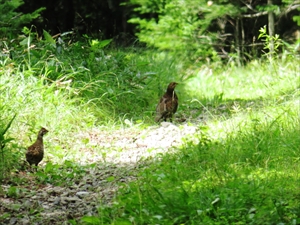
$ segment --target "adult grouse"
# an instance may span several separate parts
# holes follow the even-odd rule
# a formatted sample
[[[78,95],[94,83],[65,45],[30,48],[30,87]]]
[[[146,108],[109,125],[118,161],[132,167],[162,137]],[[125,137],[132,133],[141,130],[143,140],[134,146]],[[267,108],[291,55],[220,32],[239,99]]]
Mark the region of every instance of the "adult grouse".
[[[30,167],[33,163],[36,167],[42,161],[44,154],[44,150],[43,137],[47,132],[48,134],[48,130],[42,127],[38,133],[37,140],[32,145],[28,147],[28,149],[26,153],[26,159],[30,165]]]
[[[166,93],[162,96],[156,108],[156,112],[157,114],[155,120],[157,122],[161,121],[159,120],[167,121],[168,117],[172,123],[172,118],[173,114],[177,111],[178,105],[178,98],[175,92],[175,88],[178,83],[174,82],[171,82],[168,86]]]

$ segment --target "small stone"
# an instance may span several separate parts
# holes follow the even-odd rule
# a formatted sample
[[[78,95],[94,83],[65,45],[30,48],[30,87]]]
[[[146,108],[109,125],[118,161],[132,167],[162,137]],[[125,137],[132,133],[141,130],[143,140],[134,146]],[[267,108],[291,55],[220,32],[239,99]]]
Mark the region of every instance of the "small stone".
[[[23,218],[19,220],[19,224],[25,225],[29,225],[30,223],[29,219],[25,218]]]
[[[66,201],[66,197],[61,197],[61,201],[60,201],[62,205],[64,205],[68,204],[67,199]]]
[[[30,200],[26,200],[23,204],[23,208],[27,209],[32,207],[32,202]]]
[[[13,217],[12,217],[9,222],[9,224],[13,225],[17,223],[17,218]]]
[[[60,197],[56,197],[54,200],[53,204],[56,205],[60,205],[61,199]]]
[[[171,125],[173,123],[167,122],[161,122],[161,126],[165,128]]]
[[[70,202],[74,202],[73,203],[77,201],[82,201],[77,197],[62,197],[62,199],[61,197],[62,201]]]
[[[79,198],[83,198],[88,195],[89,195],[89,192],[84,191],[80,191],[76,193],[76,197],[77,195]]]
[[[42,206],[44,210],[52,208],[46,203],[45,203],[43,204],[42,205]]]

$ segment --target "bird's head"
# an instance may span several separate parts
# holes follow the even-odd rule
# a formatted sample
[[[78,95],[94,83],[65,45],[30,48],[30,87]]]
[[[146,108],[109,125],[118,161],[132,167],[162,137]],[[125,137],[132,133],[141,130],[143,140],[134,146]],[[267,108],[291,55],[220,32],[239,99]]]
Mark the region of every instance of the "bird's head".
[[[48,130],[46,128],[42,127],[39,132],[39,135],[42,136],[44,136],[47,132],[48,134]]]
[[[169,91],[173,91],[178,84],[179,83],[173,82],[171,82],[168,86],[167,90]]]

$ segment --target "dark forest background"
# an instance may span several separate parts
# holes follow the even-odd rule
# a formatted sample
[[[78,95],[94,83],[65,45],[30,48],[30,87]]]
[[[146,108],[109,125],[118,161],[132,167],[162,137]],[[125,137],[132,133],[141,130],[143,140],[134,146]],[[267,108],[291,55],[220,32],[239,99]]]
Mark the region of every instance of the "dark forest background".
[[[277,34],[286,43],[294,43],[300,36],[299,26],[300,22],[299,10],[300,2],[296,0],[246,0],[200,1],[189,0],[185,1],[173,0],[154,0],[150,1],[134,0],[105,0],[99,1],[93,0],[89,1],[77,0],[58,0],[50,1],[44,0],[36,1],[24,0],[24,4],[20,1],[9,1],[19,3],[14,6],[18,14],[14,16],[7,13],[3,18],[6,24],[11,27],[17,23],[17,18],[21,15],[32,15],[31,20],[23,20],[23,25],[34,25],[36,30],[40,35],[44,29],[52,35],[56,35],[71,31],[73,40],[77,40],[85,34],[93,38],[104,39],[114,39],[115,43],[122,46],[127,46],[137,42],[165,50],[187,50],[195,58],[201,58],[213,57],[214,52],[223,59],[229,59],[233,53],[241,62],[260,55],[263,47],[262,40],[257,40],[260,28],[266,26],[270,36]],[[15,30],[10,28],[10,32],[20,33],[20,27],[14,26]],[[37,11],[39,16],[33,14]],[[2,8],[4,12],[8,10]]]
[[[41,12],[41,16],[32,22],[39,30],[44,29],[54,35],[58,33],[69,31],[74,31],[77,35],[87,34],[103,38],[109,38],[116,37],[123,33],[130,34],[134,34],[133,26],[128,27],[128,20],[132,12],[131,7],[120,5],[124,1],[119,0],[107,1],[93,1],[73,0],[35,1],[25,0],[23,5],[18,9],[22,12],[29,13],[43,7],[46,9]]]

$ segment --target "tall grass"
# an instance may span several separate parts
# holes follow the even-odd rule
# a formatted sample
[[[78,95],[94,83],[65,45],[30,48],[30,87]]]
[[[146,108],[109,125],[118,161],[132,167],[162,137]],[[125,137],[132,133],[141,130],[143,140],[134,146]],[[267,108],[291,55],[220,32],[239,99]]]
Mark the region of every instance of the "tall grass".
[[[158,98],[164,91],[169,81],[180,81],[177,91],[180,98],[179,114],[188,117],[193,109],[199,114],[209,114],[209,119],[204,122],[197,120],[200,130],[197,144],[188,140],[173,154],[167,154],[151,161],[140,172],[137,180],[129,184],[121,184],[120,192],[111,206],[99,206],[100,218],[86,217],[81,221],[87,224],[94,219],[103,224],[296,224],[300,222],[299,195],[299,157],[300,153],[299,106],[299,59],[295,57],[291,59],[272,64],[254,61],[241,69],[230,65],[221,69],[212,65],[186,70],[184,59],[164,53],[134,49],[118,50],[92,46],[91,41],[64,46],[58,53],[49,36],[47,40],[36,41],[33,46],[29,37],[22,37],[21,44],[7,50],[14,52],[15,57],[11,59],[3,53],[0,59],[0,86],[1,132],[1,143],[6,142],[5,149],[6,159],[14,159],[7,164],[2,153],[0,165],[2,177],[7,176],[10,171],[19,167],[27,146],[35,139],[40,126],[45,126],[50,131],[45,142],[47,150],[45,161],[51,160],[45,167],[45,171],[59,173],[57,164],[65,162],[67,166],[73,167],[72,162],[78,162],[86,156],[78,150],[82,147],[76,139],[76,134],[93,128],[116,129],[123,120],[141,121],[146,124],[153,124],[153,113]],[[46,182],[50,177],[39,175]],[[77,171],[82,172],[77,163]],[[15,114],[15,119],[10,123]]]
[[[9,171],[10,170],[6,168],[10,168],[12,164],[16,163],[15,157],[16,158],[17,158],[13,152],[9,152],[6,147],[7,146],[13,141],[13,138],[7,136],[8,131],[10,128],[16,116],[16,114],[11,118],[9,119],[4,117],[2,114],[0,117],[0,166],[0,180],[4,179]],[[2,109],[3,112],[4,110],[4,106],[1,106],[0,109]]]
[[[92,45],[93,41],[81,42],[60,46],[59,52],[50,35],[45,35],[46,39],[33,39],[37,35],[28,31],[27,36],[23,36],[16,42],[6,43],[5,53],[0,56],[0,100],[1,113],[8,119],[17,114],[14,122],[7,134],[14,138],[14,146],[5,146],[18,153],[15,161],[22,159],[27,146],[36,138],[37,132],[43,125],[50,131],[47,138],[46,146],[53,161],[78,160],[78,146],[74,146],[74,135],[90,128],[99,126],[114,127],[127,118],[136,121],[143,121],[153,123],[153,112],[155,108],[156,100],[162,92],[169,81],[178,79],[177,72],[180,68],[169,55],[160,53],[142,52],[138,49],[128,49],[124,51],[109,49]],[[12,163],[10,167],[0,167],[9,170],[20,165]]]
[[[292,100],[272,111],[268,110],[269,114],[254,113],[243,117],[243,122],[238,124],[224,125],[224,133],[212,138],[208,133],[215,133],[213,123],[208,125],[208,129],[203,127],[199,137],[199,144],[188,142],[174,154],[168,154],[141,171],[138,180],[122,187],[119,196],[114,205],[110,208],[103,207],[101,217],[107,219],[102,223],[121,223],[121,221],[134,224],[280,224],[296,224],[300,222],[299,191],[300,168],[299,164],[300,146],[300,135],[299,101]]]
[[[234,67],[230,67],[222,71],[216,72],[213,68],[203,67],[192,71],[190,76],[185,83],[184,90],[187,94],[188,98],[200,98],[210,102],[218,96],[222,98],[219,100],[233,100],[237,99],[250,101],[251,100],[258,100],[264,98],[273,98],[273,96],[283,96],[293,91],[299,87],[299,66],[298,68],[299,59],[295,59],[291,61],[283,63],[279,61],[271,66],[266,63],[261,63],[257,61],[253,61],[243,68]]]
[[[299,191],[300,169],[299,165],[300,145],[300,134],[299,69],[294,63],[280,64],[280,61],[272,72],[267,65],[254,63],[244,68],[231,68],[216,74],[212,71],[208,77],[201,79],[196,76],[187,81],[186,86],[180,90],[185,97],[185,103],[188,110],[190,100],[200,105],[199,110],[210,109],[210,120],[206,120],[205,124],[199,124],[198,144],[189,140],[174,154],[166,154],[158,159],[152,161],[148,166],[141,170],[137,180],[127,185],[120,184],[121,188],[118,196],[112,206],[100,206],[101,218],[102,223],[125,224],[296,224],[300,222]],[[226,112],[225,116],[216,115],[215,110],[221,105],[225,105]],[[86,224],[90,224],[86,218],[82,218]]]

